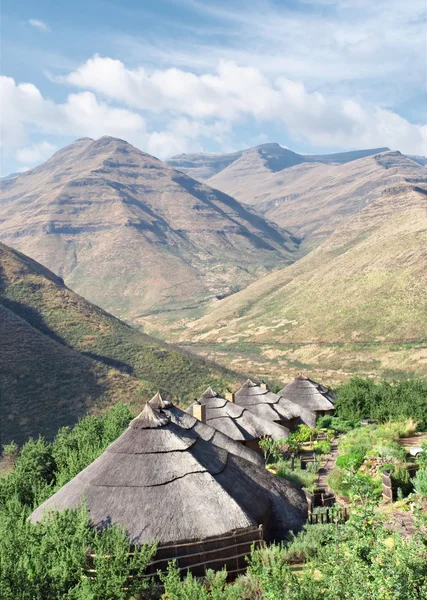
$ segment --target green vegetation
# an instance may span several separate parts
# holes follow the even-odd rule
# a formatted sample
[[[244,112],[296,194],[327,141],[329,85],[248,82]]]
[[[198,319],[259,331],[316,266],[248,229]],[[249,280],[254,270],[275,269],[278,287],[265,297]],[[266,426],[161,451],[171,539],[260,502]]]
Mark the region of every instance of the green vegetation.
[[[340,454],[337,459],[335,468],[328,477],[328,484],[336,493],[346,497],[357,497],[358,493],[354,487],[357,483],[365,485],[366,489],[370,488],[373,495],[379,497],[381,492],[381,479],[383,471],[388,471],[401,497],[407,496],[413,489],[408,470],[406,450],[397,442],[398,438],[415,432],[417,425],[411,418],[404,421],[389,422],[382,424],[373,424],[363,427],[357,427],[341,437],[339,441]],[[423,474],[421,468],[420,482],[422,487]]]
[[[235,387],[243,378],[227,369],[146,335],[122,322],[90,303],[67,288],[59,278],[34,261],[0,244],[0,307],[2,327],[2,376],[0,380],[0,394],[2,398],[2,438],[6,443],[14,439],[19,443],[40,433],[52,440],[60,426],[74,423],[89,410],[104,407],[118,401],[127,401],[139,406],[158,390],[185,405],[210,384],[223,393],[229,385]]]
[[[91,527],[85,508],[49,514],[41,523],[33,525],[27,519],[32,510],[94,460],[126,427],[133,416],[128,406],[119,404],[99,416],[91,415],[84,418],[73,429],[65,428],[61,429],[53,442],[49,443],[42,439],[30,440],[19,450],[15,444],[9,444],[5,449],[5,457],[15,463],[13,471],[0,479],[0,540],[1,564],[0,585],[1,597],[7,600],[61,600],[66,597],[75,600],[128,599],[138,586],[138,591],[144,588],[144,583],[128,581],[129,573],[142,573],[155,551],[154,546],[142,546],[129,558],[129,542],[124,532],[118,527],[111,527],[99,533]],[[96,569],[97,577],[92,580],[85,574],[90,567]],[[92,564],[88,557],[89,551],[97,555]],[[123,592],[124,585],[129,589]]]
[[[85,417],[72,429],[67,427],[60,430],[52,444],[41,439],[28,441],[20,450],[14,443],[5,447],[5,456],[12,464],[14,470],[0,478],[0,593],[7,600],[132,600],[200,600],[252,600],[256,598],[278,600],[335,600],[339,598],[393,600],[427,600],[427,538],[419,533],[407,541],[384,528],[381,515],[375,511],[377,492],[375,481],[367,474],[341,470],[349,496],[354,502],[347,524],[307,525],[302,532],[291,536],[288,542],[254,550],[248,560],[248,572],[228,584],[226,571],[209,572],[204,580],[198,580],[189,574],[182,581],[176,566],[170,564],[167,575],[160,575],[164,590],[149,577],[141,578],[156,549],[153,544],[132,550],[124,531],[115,525],[99,532],[90,526],[85,507],[48,515],[41,523],[33,524],[26,519],[32,510],[96,458],[126,427],[133,416],[129,406],[117,404],[104,413]],[[353,430],[339,441],[345,451],[353,442],[367,448],[366,431],[377,432],[381,444],[392,443],[397,431],[407,431],[409,425],[403,422]],[[280,475],[307,487],[317,478],[318,464],[304,471],[282,459],[279,465]],[[421,498],[427,494],[426,469],[420,469],[414,479],[415,489]],[[307,437],[307,430],[303,428],[296,432],[296,437]],[[303,563],[296,572],[292,566],[295,562]],[[281,446],[272,444],[273,452]]]
[[[390,383],[384,380],[377,383],[372,379],[364,379],[356,376],[340,387],[337,392],[336,406],[340,417],[350,422],[357,422],[364,418],[374,419],[383,422],[389,420],[406,419],[411,418],[419,422],[420,429],[427,429],[427,381],[422,379],[404,380]]]
[[[427,564],[425,560],[426,544],[420,535],[406,541],[398,535],[393,535],[383,527],[381,518],[373,512],[371,506],[367,505],[355,510],[345,526],[309,526],[287,545],[274,545],[258,551],[253,551],[249,561],[247,574],[239,577],[234,584],[226,584],[225,573],[210,574],[205,582],[196,581],[190,574],[181,582],[175,568],[171,565],[168,575],[163,578],[165,589],[164,599],[173,600],[250,600],[254,599],[289,600],[334,600],[348,598],[355,600],[365,600],[372,598],[379,600],[425,600],[427,596]],[[293,573],[290,563],[295,558],[309,559],[301,573]]]
[[[304,488],[310,491],[313,489],[314,485],[318,478],[317,471],[320,465],[316,464],[317,470],[307,469],[303,469],[296,467],[292,468],[288,461],[283,461],[277,464],[277,475],[291,482],[299,488]]]

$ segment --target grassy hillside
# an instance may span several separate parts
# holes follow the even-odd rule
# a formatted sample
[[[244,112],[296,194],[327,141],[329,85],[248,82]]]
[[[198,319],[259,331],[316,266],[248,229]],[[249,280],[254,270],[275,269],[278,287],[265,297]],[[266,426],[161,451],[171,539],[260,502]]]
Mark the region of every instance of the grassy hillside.
[[[207,315],[187,325],[187,333],[178,333],[178,338],[206,348],[215,343],[218,357],[233,365],[251,369],[278,360],[282,373],[294,362],[294,370],[319,368],[342,374],[360,371],[369,374],[423,373],[427,362],[427,305],[426,300],[427,278],[427,220],[425,191],[408,183],[388,188],[382,196],[352,217],[331,238],[298,262],[263,278],[237,294],[218,302]],[[230,355],[252,355],[252,361],[230,363]]]
[[[119,400],[140,404],[156,390],[160,389],[184,403],[191,399],[211,383],[221,388],[240,379],[236,374],[141,333],[88,302],[65,286],[61,279],[39,264],[18,252],[0,243],[0,304],[2,308],[1,369],[0,393],[2,398],[3,444],[13,437],[18,441],[41,432],[49,437],[55,433],[58,423],[64,424],[73,421],[88,409]]]

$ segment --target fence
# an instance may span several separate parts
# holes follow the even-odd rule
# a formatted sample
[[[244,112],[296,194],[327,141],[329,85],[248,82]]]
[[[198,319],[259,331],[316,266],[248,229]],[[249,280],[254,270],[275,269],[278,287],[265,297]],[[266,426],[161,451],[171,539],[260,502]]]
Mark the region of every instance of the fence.
[[[312,513],[308,515],[308,523],[314,525],[318,524],[337,523],[342,523],[346,522],[349,518],[350,512],[348,507],[338,508],[334,507],[332,508],[328,508],[321,512],[316,513]]]
[[[198,541],[186,542],[158,546],[155,558],[149,564],[145,574],[141,577],[150,577],[160,571],[164,574],[167,570],[168,564],[171,560],[176,560],[176,566],[180,571],[186,573],[188,569],[196,576],[204,576],[207,569],[219,570],[226,566],[228,575],[235,577],[247,568],[246,556],[250,554],[252,546],[259,547],[263,545],[263,528],[261,526],[248,528],[228,534]],[[88,554],[90,564],[86,572],[89,577],[96,578],[96,571],[94,564],[95,554]]]

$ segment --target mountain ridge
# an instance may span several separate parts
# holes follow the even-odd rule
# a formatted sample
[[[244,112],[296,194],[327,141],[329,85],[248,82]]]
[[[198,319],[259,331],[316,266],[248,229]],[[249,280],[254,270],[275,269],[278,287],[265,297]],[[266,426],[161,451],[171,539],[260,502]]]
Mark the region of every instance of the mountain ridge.
[[[390,150],[386,147],[371,149],[358,150],[321,155],[322,154],[306,155],[297,153],[274,142],[270,142],[228,154],[209,154],[199,153],[175,155],[168,159],[168,163],[187,174],[203,181],[207,181],[233,164],[247,154],[259,154],[271,171],[277,172],[298,164],[316,162],[330,164],[344,164],[360,158]]]
[[[129,319],[137,313],[178,305],[203,303],[216,296],[227,295],[274,268],[293,261],[298,254],[299,239],[224,193],[213,189],[190,178],[156,158],[138,150],[123,140],[105,136],[97,140],[83,138],[57,152],[45,163],[13,179],[2,181],[0,239],[38,260],[65,279],[74,289],[111,312]]]

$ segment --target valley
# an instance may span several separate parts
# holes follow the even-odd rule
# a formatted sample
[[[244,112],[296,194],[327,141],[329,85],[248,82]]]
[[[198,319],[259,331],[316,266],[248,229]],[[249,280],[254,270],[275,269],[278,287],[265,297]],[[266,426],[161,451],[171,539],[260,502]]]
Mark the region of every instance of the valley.
[[[35,258],[66,280],[66,284],[99,306],[149,334],[175,344],[237,372],[253,373],[276,382],[305,369],[334,385],[355,374],[389,378],[422,375],[427,366],[427,254],[427,174],[422,162],[385,148],[306,157],[273,143],[226,155],[184,155],[162,162],[115,138],[105,137],[95,141],[84,137],[58,152],[42,166],[2,182],[0,239]]]

